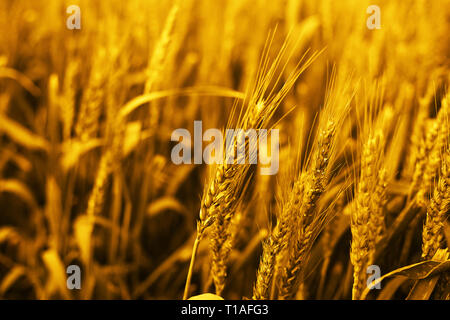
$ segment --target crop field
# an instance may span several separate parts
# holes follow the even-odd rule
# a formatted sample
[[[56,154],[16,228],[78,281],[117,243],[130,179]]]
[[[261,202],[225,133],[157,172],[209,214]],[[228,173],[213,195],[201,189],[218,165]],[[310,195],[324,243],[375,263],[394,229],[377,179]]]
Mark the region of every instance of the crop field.
[[[450,0],[377,1],[355,0],[97,0],[0,0],[0,299],[294,299],[299,300],[450,299],[450,86]]]

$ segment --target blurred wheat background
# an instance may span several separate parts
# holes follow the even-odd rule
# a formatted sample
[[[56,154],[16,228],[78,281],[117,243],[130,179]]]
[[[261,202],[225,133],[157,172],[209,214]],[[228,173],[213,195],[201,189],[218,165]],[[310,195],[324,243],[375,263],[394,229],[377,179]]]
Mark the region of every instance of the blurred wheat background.
[[[449,148],[450,4],[448,0],[383,1],[347,0],[241,0],[125,1],[1,0],[0,13],[0,299],[180,299],[211,292],[227,299],[450,299],[449,250],[450,153]],[[203,128],[278,128],[280,133],[279,172],[275,175],[260,175],[258,165],[175,165],[171,160],[171,132],[180,127],[193,132],[194,120],[203,120]],[[73,264],[82,267],[82,289],[66,289],[66,267]],[[367,266],[377,265],[385,277],[379,290],[367,290]],[[81,30],[66,29],[67,6],[74,4],[81,8]],[[368,30],[366,7],[375,4],[381,8],[381,29]]]

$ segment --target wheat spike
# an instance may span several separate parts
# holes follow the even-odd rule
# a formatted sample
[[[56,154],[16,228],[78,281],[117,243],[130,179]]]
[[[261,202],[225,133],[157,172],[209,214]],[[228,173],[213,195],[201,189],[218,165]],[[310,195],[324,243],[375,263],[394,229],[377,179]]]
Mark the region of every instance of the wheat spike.
[[[374,219],[374,207],[379,208],[381,204],[373,202],[382,200],[376,197],[371,200],[378,182],[379,175],[377,162],[382,144],[382,135],[380,131],[374,135],[369,137],[366,143],[363,147],[361,158],[361,169],[357,192],[355,196],[356,200],[356,205],[352,211],[351,220],[351,229],[352,237],[350,257],[354,269],[353,273],[354,277],[352,295],[352,299],[359,299],[365,284],[365,269],[368,265],[374,249],[374,240],[371,236],[375,236],[378,230],[378,226],[373,224],[379,219]]]
[[[446,218],[446,213],[449,208],[450,198],[450,153],[448,149],[444,156],[441,168],[441,175],[436,186],[432,197],[427,209],[427,213],[422,235],[422,259],[431,259],[433,256],[439,248],[444,236],[443,231],[443,224]]]
[[[298,210],[299,200],[303,192],[301,180],[294,182],[292,193],[295,196],[291,196],[285,207],[283,207],[279,216],[275,227],[272,231],[267,241],[263,242],[263,251],[257,273],[257,277],[253,292],[253,300],[263,300],[269,298],[270,285],[276,271],[277,259],[280,259],[280,252],[288,246],[290,226],[295,222],[294,216]]]
[[[313,241],[323,226],[323,221],[320,213],[313,214],[316,202],[324,190],[328,182],[328,166],[333,153],[335,133],[336,133],[336,122],[328,118],[326,123],[319,132],[316,149],[313,158],[313,164],[301,178],[302,192],[299,199],[290,199],[294,203],[300,203],[296,208],[296,219],[294,225],[298,226],[297,231],[293,230],[289,236],[289,240],[294,242],[293,247],[288,249],[287,253],[287,265],[282,267],[282,270],[280,282],[279,297],[283,299],[289,299],[294,295],[299,284],[302,267]],[[293,197],[297,196],[297,193],[292,193]]]
[[[428,202],[428,198],[432,184],[436,176],[438,170],[441,164],[441,156],[449,139],[449,131],[448,120],[449,114],[448,97],[445,97],[442,101],[442,106],[434,123],[431,129],[427,134],[426,144],[427,156],[427,162],[421,164],[424,166],[423,171],[423,175],[419,189],[417,193],[418,203],[425,207]]]

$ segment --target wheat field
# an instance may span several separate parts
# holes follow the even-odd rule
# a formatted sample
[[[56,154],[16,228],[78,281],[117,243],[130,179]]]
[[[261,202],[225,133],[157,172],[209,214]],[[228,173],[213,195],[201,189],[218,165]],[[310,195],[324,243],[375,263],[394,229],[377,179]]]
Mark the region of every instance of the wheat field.
[[[1,0],[0,5],[0,235],[0,299],[186,299],[208,293],[205,299],[450,299],[450,144],[450,1],[324,0],[190,0],[176,1]],[[173,131],[181,127],[194,134],[196,121],[201,121],[203,129],[215,128],[224,133],[229,129],[276,129],[279,134],[278,168],[274,174],[263,175],[264,163],[241,163],[237,160],[208,164],[203,161],[177,164],[173,160]],[[67,267],[75,265],[81,269],[81,289],[69,289]],[[67,6],[78,5],[81,14],[80,29],[69,29]],[[379,28],[369,28],[371,4],[379,7]],[[195,143],[183,141],[193,155]]]

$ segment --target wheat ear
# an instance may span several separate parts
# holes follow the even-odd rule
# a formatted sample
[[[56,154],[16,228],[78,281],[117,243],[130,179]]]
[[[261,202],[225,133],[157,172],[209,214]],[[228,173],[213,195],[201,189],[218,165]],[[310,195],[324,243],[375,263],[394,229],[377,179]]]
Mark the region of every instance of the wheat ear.
[[[369,263],[374,253],[374,240],[381,228],[378,224],[382,218],[376,212],[381,206],[381,196],[372,197],[376,192],[377,187],[384,188],[383,182],[379,182],[380,175],[377,163],[382,145],[382,135],[379,130],[375,135],[371,135],[363,147],[361,159],[361,168],[360,177],[355,198],[357,204],[352,211],[351,220],[351,229],[352,237],[350,257],[354,268],[353,275],[354,280],[353,284],[352,295],[352,299],[359,299],[365,284],[365,269]]]
[[[334,141],[336,130],[336,122],[329,119],[323,128],[319,132],[316,149],[314,153],[312,167],[301,177],[302,189],[301,199],[292,199],[291,201],[296,202],[300,200],[300,204],[296,213],[297,217],[295,225],[298,226],[297,232],[292,232],[290,240],[294,241],[294,246],[287,251],[287,265],[282,268],[279,293],[279,297],[283,299],[288,299],[293,296],[299,282],[299,278],[303,265],[313,241],[322,227],[323,219],[319,214],[313,214],[316,202],[323,192],[328,181],[328,167],[333,151]]]
[[[446,218],[446,213],[449,207],[450,199],[450,151],[448,150],[444,155],[441,168],[441,175],[435,188],[433,196],[428,206],[425,223],[423,228],[422,239],[422,259],[429,259],[433,257],[440,245],[444,237],[443,230],[443,225]]]
[[[303,192],[301,180],[295,182],[292,192],[295,196],[291,196],[289,202],[282,209],[276,225],[269,237],[268,240],[263,243],[263,251],[257,273],[257,277],[253,292],[253,300],[263,300],[269,298],[270,286],[276,270],[276,264],[280,254],[286,247],[288,243],[289,229],[293,222],[295,221],[293,216],[296,212],[296,208],[299,204],[299,200]]]

